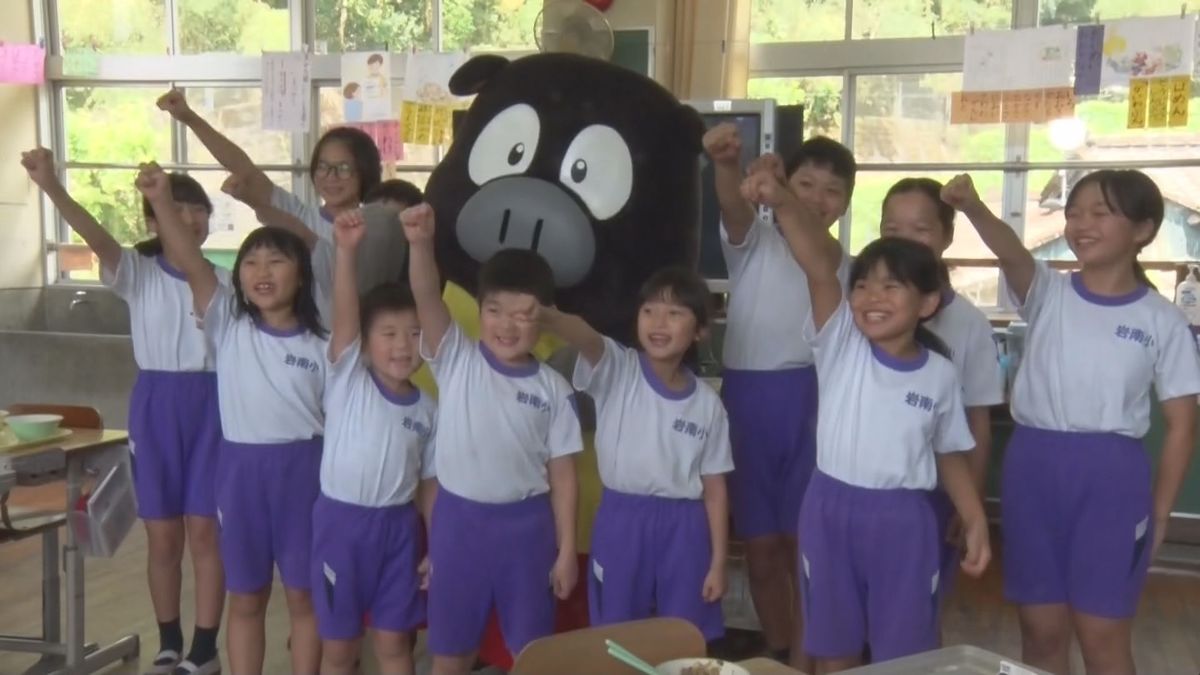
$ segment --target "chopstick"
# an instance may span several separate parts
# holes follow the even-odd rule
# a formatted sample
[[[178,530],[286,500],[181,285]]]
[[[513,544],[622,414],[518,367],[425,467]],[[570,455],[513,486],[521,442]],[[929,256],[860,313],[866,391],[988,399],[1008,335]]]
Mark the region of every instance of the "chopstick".
[[[621,646],[610,639],[605,640],[608,654],[647,675],[659,675],[658,671],[647,662],[639,658]]]

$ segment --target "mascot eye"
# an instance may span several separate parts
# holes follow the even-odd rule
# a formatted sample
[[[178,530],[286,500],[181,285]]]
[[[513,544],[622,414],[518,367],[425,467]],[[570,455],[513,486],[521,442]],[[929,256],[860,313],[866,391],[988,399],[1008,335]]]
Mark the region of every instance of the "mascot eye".
[[[613,217],[625,206],[631,196],[633,179],[633,162],[627,143],[612,126],[594,125],[583,129],[572,141],[567,150],[561,167],[559,181],[579,197],[597,219],[603,220]]]
[[[532,162],[540,135],[540,123],[536,111],[528,104],[516,104],[501,111],[487,123],[476,139],[471,149],[468,161],[468,174],[475,185],[482,185],[499,177],[520,174],[526,171]]]

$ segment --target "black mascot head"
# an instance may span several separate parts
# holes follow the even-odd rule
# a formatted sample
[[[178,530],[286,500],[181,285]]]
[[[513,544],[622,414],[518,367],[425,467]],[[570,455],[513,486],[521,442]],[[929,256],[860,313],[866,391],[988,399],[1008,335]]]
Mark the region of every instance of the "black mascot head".
[[[477,95],[456,129],[454,142],[427,182],[426,195],[439,223],[436,244],[438,262],[445,278],[475,294],[480,264],[503,248],[532,248],[550,263],[557,287],[556,304],[565,311],[581,315],[598,330],[630,345],[635,338],[638,289],[653,272],[668,265],[695,266],[698,254],[699,156],[704,126],[698,114],[649,78],[608,62],[567,54],[539,54],[512,61],[493,55],[474,57],[452,76],[449,86],[455,95]]]

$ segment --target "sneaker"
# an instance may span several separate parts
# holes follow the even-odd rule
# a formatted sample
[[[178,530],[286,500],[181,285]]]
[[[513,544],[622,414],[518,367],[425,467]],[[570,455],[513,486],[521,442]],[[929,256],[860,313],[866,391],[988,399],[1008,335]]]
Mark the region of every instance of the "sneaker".
[[[181,653],[168,649],[164,649],[157,654],[154,659],[150,668],[145,671],[144,675],[170,675],[181,662],[182,658]]]
[[[221,668],[219,656],[203,664],[198,665],[188,660],[183,661],[172,671],[171,675],[219,675]]]

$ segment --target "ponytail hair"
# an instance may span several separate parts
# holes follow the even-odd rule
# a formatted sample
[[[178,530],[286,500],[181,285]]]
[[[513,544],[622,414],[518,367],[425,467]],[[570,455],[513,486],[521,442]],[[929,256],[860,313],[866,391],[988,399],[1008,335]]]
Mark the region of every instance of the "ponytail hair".
[[[924,325],[927,320],[923,318],[915,329],[914,338],[919,345],[948,359],[952,359],[952,352],[948,345],[930,329]]]
[[[1152,225],[1151,237],[1140,245],[1133,262],[1133,273],[1138,282],[1156,290],[1156,286],[1150,281],[1145,269],[1136,259],[1137,253],[1154,240],[1160,229],[1165,216],[1165,204],[1161,191],[1151,178],[1141,171],[1129,169],[1106,169],[1093,172],[1080,179],[1070,191],[1065,206],[1068,210],[1072,208],[1082,188],[1090,184],[1099,185],[1106,206],[1111,212],[1121,215],[1135,225],[1149,221]]]
[[[942,282],[946,269],[932,249],[922,243],[896,237],[883,237],[867,245],[854,260],[851,266],[848,286],[853,288],[856,283],[866,278],[877,265],[883,264],[893,279],[900,283],[914,287],[921,295],[940,294],[944,287]],[[950,359],[951,352],[945,343],[922,323],[928,319],[922,319],[915,329],[914,338],[919,345]]]

